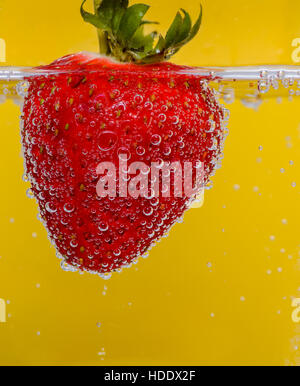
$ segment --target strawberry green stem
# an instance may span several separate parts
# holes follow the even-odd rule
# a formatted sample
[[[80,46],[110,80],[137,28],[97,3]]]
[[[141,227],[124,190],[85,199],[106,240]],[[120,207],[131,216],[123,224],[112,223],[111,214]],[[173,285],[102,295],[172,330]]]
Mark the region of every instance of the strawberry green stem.
[[[100,54],[106,55],[109,56],[110,52],[110,50],[108,44],[108,40],[107,33],[104,31],[100,29],[97,29],[98,38],[99,44],[99,50]],[[96,14],[98,9],[99,8],[102,1],[103,0],[94,0],[94,9]]]
[[[178,51],[183,46],[195,37],[199,30],[201,25],[202,15],[202,8],[200,5],[200,15],[193,25],[190,16],[184,9],[180,9],[177,13],[165,37],[155,31],[145,35],[144,27],[148,24],[158,24],[155,22],[145,20],[144,17],[150,7],[145,4],[134,4],[129,7],[129,0],[94,0],[94,15],[84,10],[84,6],[87,0],[83,0],[81,7],[81,14],[84,20],[97,28],[100,49],[100,53],[114,58],[122,62],[134,62],[139,64],[154,63],[167,60]]]
[[[103,31],[98,30],[98,34],[99,48],[100,54],[106,55],[109,56],[110,54],[109,45],[108,47],[107,40],[107,33]]]

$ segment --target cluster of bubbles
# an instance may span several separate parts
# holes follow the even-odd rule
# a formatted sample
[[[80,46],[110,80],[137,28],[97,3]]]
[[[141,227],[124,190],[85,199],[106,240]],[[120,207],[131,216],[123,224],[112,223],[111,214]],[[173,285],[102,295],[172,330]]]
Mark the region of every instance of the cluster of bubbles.
[[[102,264],[102,272],[93,269],[94,263],[98,258],[96,250],[91,251],[88,258],[90,259],[89,268],[83,268],[79,258],[75,257],[80,249],[85,250],[79,242],[77,237],[62,241],[58,236],[61,226],[70,227],[70,220],[75,221],[79,209],[75,203],[68,202],[57,205],[60,199],[59,192],[50,184],[41,183],[42,179],[47,182],[65,175],[63,169],[57,170],[49,165],[40,165],[36,153],[37,148],[52,159],[55,153],[48,145],[41,147],[39,137],[39,120],[36,116],[29,124],[31,129],[24,132],[24,123],[21,119],[21,128],[24,139],[23,144],[23,150],[26,162],[25,169],[30,170],[25,180],[30,182],[32,187],[27,190],[27,197],[32,198],[36,195],[39,203],[41,212],[40,219],[48,230],[50,240],[53,246],[63,245],[67,255],[57,254],[62,261],[61,266],[63,270],[73,272],[85,270],[98,275],[105,279],[110,278],[111,262],[114,266],[117,262],[122,261],[122,265],[115,271],[120,272],[123,267],[129,267],[139,261],[135,255],[124,256],[123,245],[112,250]],[[149,250],[156,244],[161,236],[166,237],[172,226],[182,222],[182,217],[177,218],[178,213],[182,215],[187,208],[196,200],[196,196],[187,200],[168,202],[163,203],[150,192],[140,204],[140,213],[131,213],[131,220],[133,224],[138,217],[142,231],[141,245],[137,250],[142,257],[146,258]],[[205,145],[209,151],[211,156],[206,167],[207,178],[214,175],[216,169],[220,168],[223,151],[224,140],[228,133],[227,128],[229,116],[229,110],[217,103],[217,92],[209,88],[207,81],[202,79],[201,84],[202,89],[208,93],[205,97],[211,109],[212,114],[220,114],[218,125],[213,115],[204,123],[206,137],[211,140],[209,145]],[[172,156],[174,151],[174,143],[180,156],[187,154],[186,144],[192,141],[187,135],[193,135],[193,139],[198,140],[190,130],[181,131],[181,118],[176,112],[172,115],[168,114],[168,104],[163,104],[160,113],[153,112],[152,117],[161,125],[168,124],[171,129],[167,132],[153,132],[150,136],[149,141],[151,148],[151,154],[157,154],[167,158]],[[137,144],[133,150],[130,146],[130,141],[118,144],[118,136],[114,130],[102,128],[97,141],[98,150],[104,155],[116,152],[120,160],[141,159],[149,154],[149,150],[137,134],[135,138]],[[91,221],[97,224],[98,234],[104,242],[111,244],[113,232],[119,232],[121,236],[125,231],[120,224],[116,227],[104,220],[106,216],[101,219],[98,215],[96,209],[91,209],[90,213]],[[144,103],[142,95],[136,94],[133,99],[136,104],[144,104],[146,109],[153,110],[153,103],[148,101]],[[113,206],[113,200],[107,199],[102,205],[103,210],[112,212],[119,209]],[[75,178],[75,172],[67,159],[64,166],[71,178]],[[84,200],[81,204],[88,208],[90,202],[94,200],[93,194],[87,193]],[[18,85],[18,93],[22,96],[26,95],[28,84],[23,83]],[[161,169],[166,161],[158,157],[156,161],[157,167]],[[85,158],[89,155],[89,150],[82,147],[81,152],[83,157],[82,166]],[[126,106],[122,105],[116,116],[119,116],[126,111]],[[92,171],[88,174],[93,181],[97,180],[97,175]],[[150,176],[150,168],[146,167],[141,173]],[[120,206],[126,205],[130,210],[131,203],[129,199]],[[81,119],[81,114],[77,112],[74,119]],[[186,101],[186,109],[190,110],[190,101]],[[49,218],[49,214],[54,219],[46,223],[45,218]],[[90,125],[94,131],[95,121],[91,120]],[[114,90],[114,97],[120,94],[119,90]],[[145,238],[152,242],[149,249]],[[211,182],[207,181],[207,189],[211,188]],[[172,138],[170,145],[166,138]],[[120,103],[116,102],[115,106],[120,107]],[[145,218],[140,221],[141,213]],[[72,266],[67,262],[72,260]],[[35,175],[42,178],[35,179]],[[88,235],[85,240],[89,241]],[[208,97],[210,91],[212,96]],[[166,203],[167,208],[163,209]],[[164,211],[161,215],[160,210]]]
[[[240,100],[245,107],[257,110],[262,103],[269,97],[275,97],[278,103],[282,102],[282,97],[287,97],[291,101],[293,97],[300,96],[300,71],[290,74],[289,69],[285,70],[284,68],[276,70],[261,69],[258,67],[251,70],[256,72],[251,74],[251,80],[246,77],[242,78],[241,74],[236,74],[232,73],[232,78],[230,79],[218,77],[218,73],[210,73],[214,80],[209,84],[216,89],[220,98],[224,101],[225,104],[232,104],[236,100]],[[240,76],[235,78],[235,74]]]

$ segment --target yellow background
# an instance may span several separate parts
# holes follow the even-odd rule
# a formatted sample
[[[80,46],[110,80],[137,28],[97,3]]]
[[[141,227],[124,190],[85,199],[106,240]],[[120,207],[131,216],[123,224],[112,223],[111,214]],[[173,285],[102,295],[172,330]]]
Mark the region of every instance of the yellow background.
[[[272,99],[261,105],[258,112],[246,108],[238,101],[231,105],[230,134],[227,139],[222,169],[214,176],[214,188],[207,192],[203,208],[190,210],[185,216],[184,223],[175,227],[169,236],[150,252],[150,257],[106,281],[94,276],[63,272],[42,226],[36,217],[37,211],[36,203],[26,197],[27,184],[22,181],[23,168],[19,132],[19,108],[10,101],[0,106],[0,297],[7,301],[7,323],[0,323],[0,365],[78,365],[140,365],[144,364],[167,365],[251,365],[258,364],[279,365],[300,363],[300,354],[297,344],[299,326],[292,321],[291,297],[300,297],[299,261],[300,126],[299,101],[283,100],[281,104]],[[204,11],[203,24],[200,35],[174,58],[175,63],[194,65],[291,64],[292,40],[300,36],[300,4],[298,0],[202,0]],[[92,27],[82,22],[79,12],[80,0],[20,1],[1,0],[0,5],[0,35],[7,43],[7,64],[22,65],[40,65],[66,54],[82,50],[97,51],[97,39]],[[153,7],[148,17],[162,20],[161,30],[165,31],[178,7],[184,6],[196,17],[198,0],[150,0]]]

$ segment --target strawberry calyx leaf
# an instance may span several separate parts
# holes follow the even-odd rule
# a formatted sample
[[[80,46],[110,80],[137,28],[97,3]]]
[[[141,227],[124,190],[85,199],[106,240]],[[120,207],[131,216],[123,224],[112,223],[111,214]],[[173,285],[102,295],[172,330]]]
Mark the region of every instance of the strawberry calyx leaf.
[[[145,4],[136,4],[129,6],[129,0],[94,0],[95,14],[85,11],[84,6],[87,0],[83,0],[81,7],[81,14],[84,20],[97,28],[100,47],[100,53],[113,57],[122,62],[133,62],[139,64],[155,63],[167,60],[178,51],[183,46],[193,39],[200,29],[202,18],[202,6],[200,6],[200,13],[194,25],[192,25],[191,17],[184,9],[180,9],[177,13],[169,29],[164,37],[156,31],[146,34],[143,27],[148,24],[157,24],[159,23],[145,20],[143,19],[150,7]]]

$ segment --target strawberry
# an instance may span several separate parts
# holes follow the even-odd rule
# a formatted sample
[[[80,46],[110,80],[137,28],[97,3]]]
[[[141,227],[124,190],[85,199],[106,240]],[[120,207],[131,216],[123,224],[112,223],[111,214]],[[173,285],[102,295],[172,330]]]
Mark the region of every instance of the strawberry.
[[[200,188],[199,183],[192,197],[184,193],[180,197],[175,195],[175,180],[170,177],[170,191],[174,192],[168,196],[163,194],[164,185],[160,184],[159,195],[147,188],[144,196],[132,196],[127,189],[125,195],[106,196],[99,194],[98,190],[107,175],[99,166],[109,162],[116,170],[112,180],[118,185],[126,180],[129,187],[134,177],[129,173],[121,176],[120,161],[129,163],[140,162],[145,166],[140,174],[151,180],[150,170],[154,164],[158,169],[175,161],[181,165],[189,161],[195,171],[200,160],[204,165],[201,184],[207,184],[220,158],[224,136],[224,111],[218,103],[212,90],[207,87],[205,79],[200,79],[190,68],[170,64],[164,61],[196,35],[201,24],[201,14],[193,28],[187,12],[178,13],[165,38],[159,36],[157,44],[153,49],[156,32],[146,36],[143,31],[143,17],[149,7],[139,3],[128,8],[128,1],[118,0],[105,0],[97,3],[95,16],[80,8],[83,18],[97,27],[102,55],[83,53],[67,56],[39,69],[38,75],[28,79],[29,87],[24,104],[22,118],[22,137],[26,171],[34,195],[38,203],[41,217],[59,254],[67,265],[104,276],[132,263],[170,230],[171,226],[181,218]],[[157,179],[162,184],[162,175]]]

